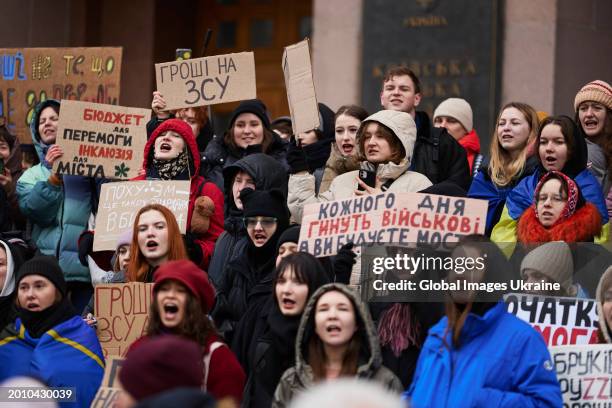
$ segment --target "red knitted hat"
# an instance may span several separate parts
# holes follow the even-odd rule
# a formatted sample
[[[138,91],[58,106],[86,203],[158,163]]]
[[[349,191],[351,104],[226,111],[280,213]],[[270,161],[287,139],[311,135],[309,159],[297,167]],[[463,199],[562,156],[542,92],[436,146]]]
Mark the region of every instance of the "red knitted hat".
[[[170,130],[180,134],[183,139],[187,142],[187,139],[195,139],[192,128],[184,121],[179,119],[169,119],[162,122],[154,131],[151,136],[153,140],[162,133]]]
[[[175,280],[186,286],[189,290],[200,302],[205,313],[209,314],[214,305],[215,299],[215,290],[208,280],[207,273],[200,269],[192,262],[187,260],[168,261],[160,266],[155,273],[154,278],[154,291],[158,290],[161,283],[167,280]]]
[[[119,373],[119,378],[124,389],[138,401],[165,391],[181,387],[187,387],[200,388],[204,379],[204,370],[202,358],[202,349],[196,342],[174,335],[163,335],[151,338],[146,338],[128,352]]]

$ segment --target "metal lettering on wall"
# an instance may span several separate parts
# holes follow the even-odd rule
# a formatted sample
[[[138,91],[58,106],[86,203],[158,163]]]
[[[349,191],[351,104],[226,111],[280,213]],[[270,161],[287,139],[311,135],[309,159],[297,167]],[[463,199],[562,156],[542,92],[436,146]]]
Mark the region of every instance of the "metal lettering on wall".
[[[474,126],[481,139],[481,151],[486,153],[498,108],[499,81],[500,77],[499,62],[501,55],[499,44],[500,33],[499,0],[364,0],[363,25],[362,84],[362,103],[371,113],[380,109],[380,92],[385,71],[390,66],[403,64],[413,70],[421,82],[422,101],[416,109],[425,111],[431,116],[439,103],[450,97],[460,97],[466,99],[472,106],[474,117]]]

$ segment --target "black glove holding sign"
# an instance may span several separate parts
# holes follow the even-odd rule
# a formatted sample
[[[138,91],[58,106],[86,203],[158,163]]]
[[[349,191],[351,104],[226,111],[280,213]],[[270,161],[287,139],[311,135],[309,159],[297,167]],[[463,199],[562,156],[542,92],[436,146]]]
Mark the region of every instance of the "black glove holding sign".
[[[290,174],[295,174],[304,171],[309,171],[308,160],[305,151],[300,147],[296,143],[294,139],[289,143],[286,159],[288,164],[290,168]]]
[[[201,264],[203,257],[203,253],[200,245],[195,241],[196,239],[194,235],[189,232],[183,235],[183,239],[190,260],[197,265]]]

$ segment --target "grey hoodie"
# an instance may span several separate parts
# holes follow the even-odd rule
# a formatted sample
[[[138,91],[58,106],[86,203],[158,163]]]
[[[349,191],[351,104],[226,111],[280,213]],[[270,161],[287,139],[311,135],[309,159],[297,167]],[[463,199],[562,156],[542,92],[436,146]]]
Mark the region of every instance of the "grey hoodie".
[[[596,299],[599,325],[602,336],[606,343],[612,344],[612,328],[607,323],[604,315],[603,306],[604,294],[606,290],[612,287],[612,266],[609,266],[603,274],[599,282],[596,292]]]
[[[342,284],[332,283],[320,287],[309,300],[303,312],[296,338],[296,357],[295,366],[285,371],[276,390],[272,407],[277,408],[286,407],[297,393],[314,385],[314,374],[304,357],[304,350],[307,349],[306,339],[315,334],[313,329],[314,311],[318,299],[324,294],[330,291],[338,291],[346,295],[354,303],[358,324],[365,327],[359,327],[358,333],[367,338],[367,359],[358,366],[356,377],[377,382],[389,389],[398,393],[402,393],[402,385],[398,378],[388,369],[382,365],[382,359],[376,330],[366,306],[361,300],[356,292]]]

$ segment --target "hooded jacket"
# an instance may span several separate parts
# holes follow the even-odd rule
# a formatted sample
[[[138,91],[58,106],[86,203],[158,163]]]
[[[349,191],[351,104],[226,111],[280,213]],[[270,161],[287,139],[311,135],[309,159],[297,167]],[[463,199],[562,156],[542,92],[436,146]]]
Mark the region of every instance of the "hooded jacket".
[[[354,305],[356,321],[359,326],[357,332],[361,336],[362,344],[356,377],[377,382],[392,391],[401,392],[401,382],[392,372],[382,365],[382,360],[376,330],[366,306],[355,292],[345,285],[332,283],[325,285],[315,292],[309,300],[302,315],[296,339],[296,353],[295,365],[284,373],[276,390],[272,407],[277,408],[288,406],[290,402],[299,392],[311,388],[315,383],[313,372],[306,359],[305,353],[308,348],[308,341],[311,337],[316,335],[314,331],[315,307],[317,302],[322,295],[330,291],[339,291],[348,297]]]
[[[470,174],[473,174],[474,170],[473,168],[474,160],[480,153],[480,142],[479,137],[474,128],[463,137],[458,141],[461,146],[465,149],[467,156],[468,163],[470,171]]]
[[[287,145],[277,134],[273,132],[273,139],[266,152],[261,152],[262,145],[255,145],[249,146],[245,149],[232,149],[224,143],[223,136],[219,136],[215,135],[208,145],[202,157],[202,165],[200,174],[217,185],[222,191],[225,186],[223,173],[223,169],[228,166],[249,155],[256,153],[263,153],[277,160],[282,166],[285,172],[288,173],[289,167],[286,161],[286,153]]]
[[[370,121],[377,122],[389,128],[401,142],[406,152],[406,157],[398,164],[391,162],[379,165],[376,169],[376,175],[383,183],[392,182],[386,191],[405,192],[412,192],[423,191],[432,185],[428,178],[421,173],[409,170],[413,157],[417,135],[417,130],[413,122],[406,118],[406,113],[388,110],[384,110],[371,115],[362,122],[360,130]],[[355,170],[340,175],[333,180],[327,191],[315,195],[315,180],[312,174],[294,174],[289,177],[289,188],[288,205],[294,219],[300,224],[304,205],[312,203],[330,201],[353,196],[358,187],[357,178],[359,171]],[[362,162],[362,166],[370,163]]]
[[[433,128],[428,114],[418,110],[415,115],[415,121],[418,131],[414,154],[410,169],[424,175],[434,184],[430,187],[425,189],[421,192],[435,194],[455,196],[465,196],[470,186],[471,177],[465,149],[449,134],[445,128]]]
[[[216,242],[214,252],[210,262],[208,273],[211,280],[215,286],[219,285],[228,263],[233,258],[244,251],[244,241],[237,246],[241,239],[247,236],[243,218],[243,212],[235,206],[232,189],[233,179],[240,170],[250,175],[255,184],[255,190],[269,190],[273,188],[280,189],[286,196],[288,177],[286,171],[278,161],[267,155],[261,153],[257,153],[245,157],[231,165],[227,166],[223,171],[225,183],[225,215],[224,230]]]
[[[210,218],[210,225],[206,233],[201,235],[195,235],[195,244],[200,247],[202,254],[202,258],[198,265],[204,270],[207,270],[214,248],[217,239],[223,230],[223,215],[224,201],[223,194],[216,186],[199,175],[200,165],[200,158],[197,146],[191,130],[181,134],[189,153],[188,174],[181,174],[176,178],[187,177],[191,182],[188,208],[187,223],[187,232],[190,232],[191,220],[194,208],[194,204],[196,199],[201,196],[207,196],[213,201],[215,208],[214,213]],[[155,175],[153,164],[154,149],[155,141],[163,132],[162,124],[156,130],[149,139],[145,145],[143,165],[142,168],[146,171],[146,175],[137,176],[132,180],[142,180],[153,179]]]
[[[32,338],[19,319],[4,329],[0,334],[0,382],[10,377],[17,376],[27,376],[38,378],[50,387],[71,387],[76,389],[76,403],[61,403],[60,407],[86,407],[90,405],[101,383],[104,372],[104,359],[101,347],[94,330],[85,323],[80,316],[75,316],[50,329],[39,338]]]
[[[508,312],[504,303],[500,302],[482,315],[469,313],[462,328],[459,348],[452,344],[452,332],[447,330],[448,318],[444,317],[430,330],[420,355],[413,382],[403,396],[415,408],[426,407],[561,407],[563,402],[554,367],[547,348],[540,334],[527,324]]]
[[[18,244],[10,244],[4,240],[0,240],[0,244],[6,253],[6,273],[4,283],[0,289],[0,329],[4,327],[11,322],[15,321],[17,314],[14,304],[16,290],[16,274],[24,260],[24,251],[20,250]]]
[[[43,254],[57,257],[67,281],[90,282],[91,278],[88,268],[82,265],[78,258],[78,238],[82,231],[87,229],[89,216],[92,211],[96,193],[96,183],[90,178],[79,176],[63,175],[63,183],[50,182],[51,170],[46,167],[44,159],[49,146],[43,143],[38,132],[39,117],[43,109],[49,106],[59,106],[59,101],[49,99],[37,105],[33,115],[30,127],[33,142],[41,162],[25,171],[17,183],[17,193],[21,212],[33,223],[32,236],[32,241]]]
[[[596,298],[598,317],[600,337],[603,343],[612,344],[612,327],[606,319],[603,308],[604,296],[606,290],[610,290],[612,286],[612,266],[609,266],[601,277],[596,292]]]

